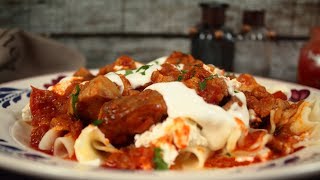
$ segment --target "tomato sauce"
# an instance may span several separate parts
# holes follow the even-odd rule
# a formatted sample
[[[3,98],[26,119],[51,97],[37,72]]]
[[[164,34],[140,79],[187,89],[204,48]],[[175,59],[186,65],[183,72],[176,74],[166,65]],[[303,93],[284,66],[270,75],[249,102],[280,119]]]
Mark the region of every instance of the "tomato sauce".
[[[255,163],[260,162],[260,160],[256,158],[253,159],[253,161],[247,161],[249,160],[241,161],[236,161],[236,158],[234,157],[230,157],[226,155],[213,154],[206,160],[205,165],[206,168],[228,168],[240,166],[246,166]]]
[[[283,100],[287,100],[287,97],[282,91],[278,91],[272,94],[274,98],[278,98]]]
[[[32,147],[37,149],[40,142],[45,133],[52,127],[57,127],[61,130],[67,131],[66,133],[70,132],[75,139],[80,133],[82,129],[82,125],[81,121],[76,120],[76,119],[68,114],[68,107],[69,97],[68,95],[62,96],[55,93],[51,91],[45,90],[41,90],[36,88],[32,88],[32,92],[30,96],[30,108],[32,115],[32,119],[31,126],[32,124],[31,139],[30,144]]]
[[[297,135],[296,137],[292,131],[291,133],[290,127],[287,123],[285,126],[279,127],[275,130],[274,135],[272,139],[267,145],[268,149],[269,147],[271,151],[272,150],[274,158],[281,157],[294,152],[295,150],[295,148],[293,148],[293,145],[297,143],[300,140],[296,139],[299,137]]]
[[[137,169],[150,170],[154,168],[153,160],[154,156],[154,148],[150,147],[130,148],[131,147],[122,149],[122,151],[118,153],[114,153],[110,154],[104,162],[102,166],[105,167],[109,168],[122,169],[128,169],[133,170]]]

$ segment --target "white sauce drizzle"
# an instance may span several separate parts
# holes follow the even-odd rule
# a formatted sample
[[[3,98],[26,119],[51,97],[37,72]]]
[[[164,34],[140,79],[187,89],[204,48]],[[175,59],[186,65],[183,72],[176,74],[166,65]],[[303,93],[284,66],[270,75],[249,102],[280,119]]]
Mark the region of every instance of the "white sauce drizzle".
[[[119,75],[114,72],[110,72],[106,74],[105,77],[106,77],[110,80],[116,84],[120,87],[120,92],[122,95],[122,93],[124,89],[124,85],[120,77],[119,76]]]
[[[224,78],[228,88],[228,92],[231,96],[235,96],[236,97],[242,102],[242,106],[239,106],[238,103],[233,103],[228,111],[230,113],[234,116],[242,120],[247,127],[249,127],[249,121],[250,117],[249,112],[247,107],[246,98],[243,92],[241,92],[237,90],[241,85],[241,83],[235,79],[230,80],[230,78]]]
[[[240,128],[234,120],[234,116],[226,111],[222,107],[215,105],[209,104],[204,101],[202,97],[198,96],[195,90],[187,88],[183,83],[179,82],[169,82],[167,83],[159,83],[151,85],[145,89],[150,89],[155,90],[161,94],[166,102],[167,108],[168,117],[172,118],[181,117],[188,117],[198,123],[202,128],[201,132],[203,136],[207,138],[209,147],[212,150],[217,150],[223,148],[226,144],[229,137],[234,130]]]
[[[122,66],[121,66],[115,65],[113,69],[116,71],[120,70],[124,67]]]
[[[168,57],[166,56],[162,57],[161,57],[154,60],[146,64],[151,65],[155,65],[153,64],[157,65],[161,65],[164,64]]]
[[[126,76],[126,77],[130,83],[133,89],[135,89],[148,83],[151,81],[151,77],[153,72],[162,68],[162,66],[158,65],[150,65],[147,70],[139,71],[138,73],[136,69],[135,72]],[[144,74],[141,73],[144,72]]]
[[[56,84],[47,88],[49,89],[47,90],[52,91],[60,95],[64,95],[65,92],[67,88],[71,85],[72,85],[72,82],[79,80],[83,80],[83,78],[82,77],[78,77],[73,76],[69,77],[66,77],[62,79]]]
[[[233,115],[233,116],[238,118],[242,120],[247,127],[249,126],[249,116],[250,118],[249,111],[248,112],[247,108],[246,104],[242,104],[242,106],[239,106],[237,102],[231,105],[230,109],[227,110],[227,112],[228,112]],[[242,102],[243,102],[239,97],[245,96],[244,95],[243,93],[239,93],[239,96],[236,96]]]
[[[209,72],[215,75],[216,74],[220,76],[223,76],[224,72],[224,70],[220,69],[217,67],[211,64],[210,63],[210,66],[208,65],[204,64],[203,63],[203,68]],[[213,68],[209,67],[212,66],[212,67]]]
[[[131,85],[133,89],[135,89],[148,83],[151,82],[151,77],[153,72],[157,70],[159,70],[163,67],[161,65],[166,61],[167,57],[162,57],[150,62],[145,66],[149,66],[146,70],[137,68],[138,69],[132,70],[132,74],[126,75],[125,77],[127,78]],[[120,71],[117,71],[116,73],[125,75],[126,73],[125,69]]]
[[[185,64],[178,64],[177,63],[176,68],[181,71],[182,69],[183,71],[184,65]]]

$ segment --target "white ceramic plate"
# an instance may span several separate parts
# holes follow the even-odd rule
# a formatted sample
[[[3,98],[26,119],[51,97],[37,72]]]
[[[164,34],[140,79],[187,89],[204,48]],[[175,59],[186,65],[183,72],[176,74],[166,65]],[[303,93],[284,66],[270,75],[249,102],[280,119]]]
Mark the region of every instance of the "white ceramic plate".
[[[249,166],[225,169],[206,170],[198,171],[130,171],[106,169],[105,168],[84,166],[72,161],[64,160],[59,159],[34,150],[28,147],[28,140],[29,136],[22,123],[14,125],[21,117],[21,110],[27,103],[29,99],[30,85],[40,88],[44,88],[44,84],[50,83],[62,75],[70,75],[70,73],[59,73],[15,81],[0,85],[0,167],[26,174],[47,178],[76,179],[126,179],[130,180],[139,179],[185,179],[229,179],[233,178],[242,179],[267,179],[297,177],[302,177],[320,172],[320,146],[309,147],[283,158]],[[269,86],[286,86],[290,89],[308,89],[312,92],[308,98],[313,98],[320,95],[320,91],[315,89],[290,83],[267,79],[257,78],[260,83]]]

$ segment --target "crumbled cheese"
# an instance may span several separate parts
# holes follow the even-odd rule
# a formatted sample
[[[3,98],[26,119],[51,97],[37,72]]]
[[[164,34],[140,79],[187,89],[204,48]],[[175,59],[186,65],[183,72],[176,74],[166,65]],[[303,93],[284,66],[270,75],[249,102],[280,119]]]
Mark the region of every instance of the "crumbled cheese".
[[[29,103],[22,109],[22,120],[25,121],[31,121],[32,120],[32,116],[30,108]]]
[[[147,147],[151,145],[155,145],[156,147],[160,147],[163,151],[163,158],[166,163],[170,165],[174,164],[174,161],[177,156],[179,151],[187,147],[191,147],[202,146],[207,147],[208,143],[206,138],[202,136],[199,128],[196,123],[186,118],[175,118],[177,119],[168,118],[162,123],[158,123],[157,125],[153,126],[147,131],[139,135],[135,135],[135,146],[140,147],[142,146]]]

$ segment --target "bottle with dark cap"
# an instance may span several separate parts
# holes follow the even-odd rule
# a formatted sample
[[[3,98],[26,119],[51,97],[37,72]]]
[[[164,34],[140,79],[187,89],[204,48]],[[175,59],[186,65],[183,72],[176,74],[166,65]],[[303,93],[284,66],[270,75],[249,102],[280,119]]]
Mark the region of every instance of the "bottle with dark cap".
[[[208,3],[200,3],[202,14],[201,23],[195,27],[190,30],[191,40],[191,53],[194,57],[203,61],[207,64],[212,64],[227,71],[233,71],[234,46],[234,36],[231,30],[224,26],[226,17],[225,12],[228,7],[228,4],[213,2]]]
[[[270,75],[271,63],[271,41],[275,35],[274,31],[268,29],[265,25],[265,10],[245,10],[243,13],[242,26],[240,32],[238,36],[238,40],[236,44],[236,50],[235,55],[234,68],[235,72],[242,73],[249,73],[254,75],[267,77]]]

